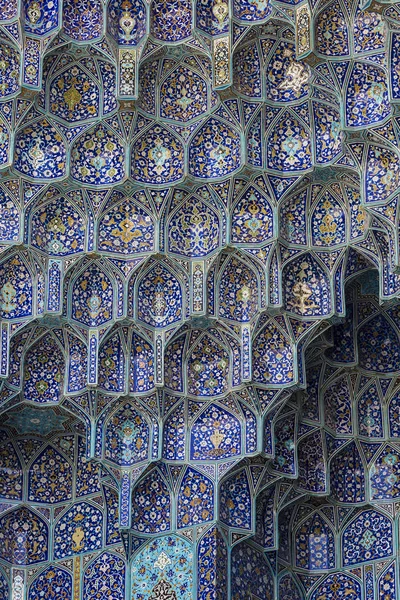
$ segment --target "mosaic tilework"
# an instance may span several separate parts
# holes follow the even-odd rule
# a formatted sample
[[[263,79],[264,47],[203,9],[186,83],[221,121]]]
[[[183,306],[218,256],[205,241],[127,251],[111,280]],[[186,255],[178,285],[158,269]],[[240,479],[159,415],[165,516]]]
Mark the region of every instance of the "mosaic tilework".
[[[77,0],[0,0],[0,431],[0,599],[9,600],[395,600],[400,597],[398,543],[400,483],[400,308],[399,194],[400,6],[397,2],[338,0],[319,2],[288,0]]]
[[[68,598],[72,597],[72,576],[65,568],[50,566],[39,574],[31,584],[29,588],[28,600],[38,600],[42,597],[54,597],[57,595],[61,598]]]

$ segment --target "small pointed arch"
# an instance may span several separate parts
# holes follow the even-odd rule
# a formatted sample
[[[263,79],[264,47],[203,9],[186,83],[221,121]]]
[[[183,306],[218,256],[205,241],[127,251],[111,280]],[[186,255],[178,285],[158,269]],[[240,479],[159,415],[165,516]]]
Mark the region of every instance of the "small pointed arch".
[[[245,162],[254,167],[263,168],[265,159],[263,149],[263,125],[265,117],[265,106],[260,105],[259,109],[254,111],[254,115],[246,125],[245,132],[245,137],[246,141],[245,148]]]
[[[58,516],[54,526],[54,546],[53,553],[56,560],[92,551],[98,550],[102,547],[103,531],[103,515],[101,509],[88,502],[77,502],[64,511]]]
[[[127,350],[124,332],[120,329],[111,333],[100,345],[98,363],[99,361],[98,376],[99,388],[108,393],[123,393],[125,391],[125,378]]]
[[[240,386],[242,382],[242,363],[246,362],[242,355],[241,340],[239,336],[234,334],[233,331],[227,329],[223,330],[221,326],[221,331],[224,331],[224,337],[226,341],[226,347],[231,357],[231,369],[232,373],[229,379],[229,386],[232,387]],[[249,331],[246,339],[249,344],[250,342],[250,333]]]
[[[257,187],[250,185],[245,190],[241,191],[237,198],[233,198],[232,205],[231,227],[230,238],[232,243],[237,244],[252,244],[263,243],[272,238],[274,231],[274,223],[273,200],[267,194],[260,191]]]
[[[145,593],[146,598],[161,598],[168,594],[172,600],[176,598],[180,600],[191,600],[193,596],[193,546],[190,541],[179,536],[173,535],[158,536],[148,541],[134,556],[132,566],[132,598],[138,598]],[[168,581],[165,581],[161,570],[157,570],[157,575],[149,578],[148,564],[154,574],[154,565],[160,556],[166,556],[172,561],[168,565]]]
[[[184,175],[184,148],[180,139],[169,129],[158,124],[144,131],[139,133],[133,143],[131,155],[131,176],[135,181],[157,185],[174,183],[182,179]]]
[[[145,59],[141,62],[139,70],[139,84],[137,106],[143,111],[154,116],[156,115],[156,90],[160,67],[160,60],[151,58],[146,61]]]
[[[58,309],[62,308],[62,312],[63,316],[68,316],[70,291],[71,287],[71,281],[76,278],[78,272],[89,264],[85,257],[80,257],[76,260],[66,261],[65,273],[63,279],[63,292],[61,298],[59,298],[57,305]]]
[[[96,68],[102,63],[93,57],[90,62],[84,59],[72,62],[71,57],[65,54],[59,54],[58,56],[50,55],[44,63],[45,79],[42,94],[42,105],[45,110],[53,115],[57,120],[61,120],[71,125],[80,123],[85,120],[90,122],[103,116],[103,106],[107,92],[103,95],[100,91],[100,76]],[[115,72],[110,74],[110,79],[115,76]]]
[[[345,320],[340,324],[336,325],[333,331],[333,346],[326,351],[325,355],[328,360],[346,366],[356,365],[357,359],[355,344],[355,313],[353,303],[347,303],[345,306]]]
[[[28,261],[28,255],[15,252],[6,255],[0,264],[0,314],[2,319],[7,320],[16,318],[21,319],[33,316],[35,308],[37,304],[37,294],[35,294],[35,279],[33,267]]]
[[[330,247],[345,244],[348,238],[347,231],[346,207],[341,203],[335,195],[333,195],[331,189],[327,187],[321,193],[311,208],[310,225],[310,229],[312,237],[312,245],[319,247]]]
[[[148,458],[150,450],[150,428],[147,416],[144,411],[140,409],[136,402],[132,401],[126,401],[115,410],[107,416],[104,426],[103,455],[105,459],[117,465],[125,467],[131,466]]]
[[[111,598],[114,600],[124,600],[125,596],[125,581],[126,565],[122,556],[106,550],[86,566],[83,579],[83,592],[85,600],[97,600],[99,596],[99,588],[106,598]]]
[[[116,296],[112,280],[107,271],[100,262],[85,262],[84,267],[79,270],[78,274],[73,277],[70,284],[71,292],[69,300],[69,313],[74,320],[89,327],[97,327],[109,321],[113,318],[114,308],[114,297]]]
[[[323,440],[322,433],[319,429],[302,438],[298,445],[298,467],[299,473],[298,484],[300,488],[318,494],[324,494],[327,490],[327,463],[325,450]]]
[[[31,341],[32,334],[36,331],[36,325],[28,325],[17,332],[10,340],[10,356],[9,375],[7,381],[10,386],[16,388],[20,388],[23,377],[23,356]]]
[[[135,193],[130,197],[122,197],[116,194],[111,197],[111,201],[105,206],[102,214],[99,219],[97,247],[100,251],[126,255],[148,252],[152,252],[155,248],[155,220],[153,215],[141,202],[143,195],[139,193]]]
[[[72,466],[67,458],[53,447],[48,445],[39,455],[29,467],[28,490],[28,497],[29,501],[51,504],[71,500],[72,496],[73,481],[72,480],[73,475]]]
[[[217,312],[217,296],[216,279],[218,275],[219,266],[221,261],[220,256],[216,256],[209,266],[207,274],[207,299],[205,304],[208,312],[210,316],[216,316]]]
[[[8,43],[3,43],[3,38],[0,47],[0,55],[4,57],[5,63],[0,76],[0,97],[3,99],[17,95],[20,91],[20,81],[21,65],[20,54],[17,48]],[[13,5],[13,1],[9,3],[9,8],[6,7],[6,2],[2,2],[1,11],[2,19],[7,19],[7,10]]]
[[[96,393],[96,400],[98,404],[99,415],[95,424],[95,450],[94,454],[96,459],[100,459],[103,458],[105,450],[104,434],[104,424],[109,418],[112,412],[115,412],[121,405],[119,396],[110,395],[106,395],[103,393]],[[118,485],[118,480],[111,468],[109,472],[114,479],[115,484]],[[89,396],[85,395],[85,402],[87,402]]]
[[[76,479],[76,497],[81,497],[89,494],[101,492],[100,477],[101,468],[98,462],[95,461],[88,457],[88,450],[87,445],[88,440],[84,436],[78,438],[77,448]]]
[[[186,303],[186,292],[185,288],[186,278],[182,280],[183,272],[179,269],[174,269],[175,265],[171,261],[163,260],[156,261],[150,260],[136,277],[135,282],[134,299],[136,297],[137,307],[134,307],[134,314],[136,314],[139,321],[146,325],[157,328],[170,326],[175,324],[182,320],[185,313]]]
[[[223,304],[226,309],[222,313],[232,320],[241,322],[251,320],[256,309],[265,307],[266,299],[266,278],[264,265],[259,258],[244,250],[238,250],[233,252],[223,251],[212,263],[207,272],[207,296],[208,312],[210,316],[216,316],[221,312],[219,306]],[[228,284],[231,274],[240,280],[242,273],[242,266],[245,270],[245,279],[253,282],[251,287],[245,282],[245,286],[237,288],[235,294],[231,294]],[[220,290],[223,278],[225,294]],[[248,298],[248,286],[251,292]],[[236,289],[241,281],[237,281]],[[232,269],[231,262],[235,263]],[[233,310],[233,319],[231,315]]]
[[[15,448],[11,442],[1,444],[0,449],[0,498],[5,499],[18,500],[22,500],[23,486],[23,470],[21,461]]]
[[[166,42],[178,42],[190,37],[192,29],[192,3],[188,0],[176,0],[173,10],[170,9],[169,0],[152,0],[151,5],[151,33],[157,39]]]
[[[238,253],[221,257],[219,273],[216,280],[216,287],[219,291],[218,300],[218,308],[217,313],[219,317],[230,321],[243,322],[248,322],[252,320],[256,314],[260,303],[260,283],[257,271],[254,268],[252,260],[247,256],[245,257]]]
[[[214,520],[214,515],[215,497],[214,485],[209,477],[203,473],[188,466],[181,482],[178,495],[177,508],[177,525],[178,529],[199,525]]]
[[[370,492],[372,500],[391,500],[400,497],[400,455],[397,449],[389,445],[385,445],[375,459],[370,469]]]
[[[146,34],[148,18],[148,8],[143,0],[131,0],[128,4],[120,0],[109,0],[107,8],[107,32],[113,38],[117,44],[122,46],[129,45],[137,45]]]
[[[393,555],[393,525],[391,519],[385,514],[377,510],[370,508],[369,509],[360,511],[346,526],[342,534],[342,556],[343,566],[348,567],[353,565],[371,561],[375,559],[383,559],[389,556]]]
[[[198,592],[200,598],[212,597],[216,589],[221,595],[221,600],[228,597],[227,587],[228,585],[227,577],[228,571],[228,551],[226,541],[217,526],[212,526],[203,534],[198,544],[197,559],[197,568]]]
[[[121,181],[125,178],[125,150],[123,142],[107,125],[97,125],[88,131],[86,131],[73,142],[71,149],[71,177],[76,181],[80,183],[92,186],[107,186],[115,184]]]
[[[207,256],[218,249],[224,241],[226,215],[224,207],[216,204],[211,195],[204,193],[200,194],[192,194],[183,198],[180,202],[171,204],[168,209],[169,213],[166,219],[165,236],[169,253],[191,258],[198,258]]]
[[[365,469],[357,444],[353,441],[346,445],[331,459],[329,468],[330,474],[330,491],[333,499],[339,502],[358,504],[364,502],[366,498]]]
[[[211,90],[207,81],[196,60],[192,57],[188,57],[185,62],[177,65],[169,72],[160,85],[160,117],[185,123],[202,116],[210,110],[211,106]],[[210,66],[209,62],[205,56],[204,61]]]
[[[359,361],[359,366],[364,369],[372,372],[383,373],[392,373],[400,370],[399,336],[390,319],[383,313],[379,313],[368,320],[363,322],[357,333],[357,342]]]
[[[309,600],[317,600],[325,595],[326,597],[334,588],[337,598],[346,598],[346,600],[360,600],[362,597],[362,591],[361,580],[355,577],[350,575],[346,572],[337,572],[329,575],[315,588]]]
[[[67,142],[56,126],[52,124],[46,119],[42,119],[32,122],[19,130],[16,134],[14,145],[14,156],[13,169],[23,176],[31,179],[45,181],[50,181],[58,179],[63,179],[67,174],[66,168],[67,156],[66,148],[68,147]]]
[[[88,349],[86,340],[82,339],[76,332],[73,333],[67,330],[66,335],[68,343],[67,358],[68,367],[67,368],[68,375],[66,393],[72,393],[80,391],[86,388],[87,384],[88,354]]]
[[[297,418],[294,413],[289,415],[285,414],[274,422],[274,458],[272,463],[272,467],[274,471],[287,476],[296,477],[298,472],[297,451],[296,445],[297,433],[296,434]]]
[[[142,478],[132,491],[132,517],[131,528],[141,534],[161,534],[171,530],[172,526],[171,519],[171,490],[164,477],[158,468],[154,468],[146,475]]]
[[[24,380],[23,391],[25,400],[32,402],[43,403],[56,403],[60,401],[62,396],[64,375],[65,371],[65,360],[64,351],[59,342],[49,329],[36,340],[31,340],[31,345],[26,351],[24,359]]]
[[[308,81],[309,81],[311,72],[309,67],[305,63],[295,61],[296,53],[295,44],[291,41],[281,39],[274,47],[273,51],[269,54],[269,58],[266,68],[266,99],[271,102],[289,102],[298,101],[306,97],[309,91]],[[265,44],[268,53],[269,43]]]
[[[195,332],[197,339],[188,351],[187,360],[187,390],[190,395],[197,396],[213,396],[220,395],[227,391],[229,386],[229,377],[231,357],[228,348],[218,339],[208,333]]]
[[[307,229],[307,222],[308,204],[307,200],[309,188],[306,188],[300,191],[297,191],[290,195],[282,203],[279,209],[279,236],[291,244],[302,245],[306,245],[308,240]]]
[[[186,334],[180,334],[172,339],[165,348],[164,361],[164,380],[166,388],[174,392],[184,392],[185,383],[184,378],[184,360],[185,358]]]
[[[270,486],[257,495],[256,503],[255,522],[255,528],[254,541],[266,550],[270,550],[277,549],[278,541],[278,530],[277,526],[278,522],[278,516],[275,498],[275,486]]]
[[[247,471],[246,469],[242,469],[224,479],[219,488],[219,520],[230,528],[237,528],[247,530],[251,530],[254,516],[253,513],[253,505]]]
[[[239,132],[234,128],[223,121],[214,117],[210,117],[194,135],[189,143],[189,173],[195,177],[203,179],[210,179],[225,177],[239,169],[242,165],[241,150],[241,141]]]
[[[71,600],[72,598],[73,586],[72,575],[70,571],[63,566],[57,565],[50,565],[35,576],[29,587],[29,590],[27,600],[40,600],[44,597],[53,598],[57,598],[60,600]]]
[[[400,154],[397,149],[392,144],[390,148],[386,146],[380,146],[375,143],[368,145],[367,156],[365,170],[363,196],[366,204],[374,205],[372,203],[386,204],[398,191],[400,179]]]
[[[336,103],[334,106],[320,102],[312,101],[312,110],[315,132],[315,154],[317,164],[327,164],[336,159],[343,149],[343,145],[344,135],[341,129],[341,117],[339,107]]]
[[[368,229],[370,217],[362,203],[360,187],[359,187],[358,181],[356,185],[350,181],[344,181],[341,185],[341,196],[349,210],[350,215],[350,240],[356,239],[362,237],[364,237]]]
[[[291,312],[304,317],[329,316],[332,311],[332,294],[330,282],[330,277],[326,267],[319,262],[312,253],[306,253],[286,263],[282,272],[282,280],[284,283],[284,297],[286,309]]]
[[[0,115],[0,167],[2,168],[12,163],[10,151],[11,151],[11,131],[9,125],[5,119]]]
[[[24,506],[12,510],[1,516],[0,521],[0,558],[11,565],[28,565],[48,560],[49,552],[49,535],[48,526],[43,518],[35,511]]]
[[[320,512],[316,511],[300,523],[295,532],[294,539],[296,567],[310,571],[333,569],[336,567],[335,553],[335,536],[330,524],[325,519]]]
[[[19,241],[22,236],[21,221],[22,217],[19,203],[17,198],[5,188],[0,188],[0,242],[3,244],[13,244]],[[1,53],[1,46],[0,48],[0,55]],[[1,77],[0,79],[0,86],[1,84]]]
[[[190,460],[199,461],[217,460],[240,457],[242,453],[242,424],[237,415],[215,403],[213,403],[197,415],[190,428]]]
[[[50,255],[59,256],[66,256],[84,252],[86,245],[87,218],[81,208],[72,199],[65,195],[61,195],[55,187],[39,198],[29,212],[29,239],[32,246]]]
[[[325,421],[325,426],[331,430],[335,435],[351,435],[353,432],[352,409],[353,396],[352,387],[347,376],[343,375],[330,383],[323,393],[323,401]]]
[[[347,252],[347,259],[346,269],[344,275],[344,281],[346,285],[356,279],[358,279],[364,275],[369,271],[376,273],[371,278],[371,285],[375,291],[375,296],[377,290],[379,294],[379,277],[376,270],[378,267],[378,258],[359,251],[359,247],[356,249],[350,246]],[[369,233],[366,238],[368,244],[371,239]],[[354,335],[354,343],[356,337]]]
[[[317,15],[315,20],[316,34],[315,32],[317,52],[322,55],[330,57],[339,56],[345,56],[349,54],[349,40],[348,25],[346,17],[346,13],[338,1],[334,1],[320,11]]]
[[[80,6],[80,12],[77,11],[76,0],[64,0],[63,5],[62,21],[63,23],[63,31],[69,39],[79,42],[87,42],[99,39],[103,35],[104,19],[104,9],[101,0],[84,0]]]
[[[107,546],[117,543],[121,543],[122,541],[120,533],[119,520],[119,498],[117,489],[111,486],[103,485],[103,493],[105,498],[107,519],[106,542]]]
[[[295,351],[294,346],[288,335],[279,328],[275,321],[271,319],[265,326],[260,333],[258,333],[253,341],[253,374],[254,380],[262,384],[277,385],[285,385],[293,383],[297,377],[297,367],[295,363]]]
[[[154,388],[155,383],[154,370],[154,349],[152,344],[148,337],[133,330],[130,342],[129,365],[129,392],[144,392],[149,391]]]
[[[252,40],[251,42],[244,45],[235,50],[233,57],[233,85],[235,90],[241,95],[251,98],[261,98],[262,92],[261,58],[262,54],[256,41]]]
[[[380,438],[384,437],[382,407],[382,402],[376,384],[372,383],[368,388],[363,391],[357,402],[358,426],[359,435],[369,438]]]
[[[274,577],[271,570],[264,553],[245,541],[235,545],[232,551],[231,558],[231,600],[241,600],[252,595],[257,598],[274,598]],[[245,564],[247,568],[243,568]]]
[[[267,151],[267,168],[279,172],[303,172],[308,170],[312,167],[313,161],[312,138],[309,126],[300,119],[293,110],[284,110],[276,118],[266,133]]]
[[[394,250],[394,245],[391,236],[390,231],[379,230],[378,220],[374,219],[373,225],[374,227],[370,232],[370,240],[372,237],[375,254],[375,259],[377,266],[381,268],[379,280],[379,296],[384,299],[393,299],[399,291],[400,287],[400,279],[398,275],[394,270],[396,260]],[[377,230],[375,228],[378,224]]]
[[[376,124],[386,119],[391,113],[391,105],[389,101],[387,85],[387,74],[383,69],[370,63],[355,62],[352,66],[348,81],[346,90],[345,119],[346,126],[350,128],[361,128]]]
[[[394,599],[396,595],[396,583],[398,575],[396,569],[396,563],[393,561],[380,575],[378,579],[377,585],[378,589],[378,596],[383,597],[386,595]]]
[[[324,364],[319,360],[310,359],[307,363],[306,376],[307,387],[302,394],[302,404],[301,409],[302,419],[307,419],[316,422],[320,422],[321,416],[320,402],[322,381],[324,369]]]
[[[180,402],[177,407],[175,406],[166,419],[163,429],[163,458],[167,460],[178,461],[185,461],[186,443],[186,425],[187,419],[184,402]]]

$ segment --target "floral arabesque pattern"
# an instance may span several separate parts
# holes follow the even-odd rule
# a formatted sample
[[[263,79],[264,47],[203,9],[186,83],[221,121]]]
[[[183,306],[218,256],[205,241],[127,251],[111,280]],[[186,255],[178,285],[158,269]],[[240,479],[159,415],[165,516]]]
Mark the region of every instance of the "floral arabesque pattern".
[[[311,2],[252,0],[109,0],[33,0],[0,2],[0,596],[17,600],[190,600],[396,600],[399,595],[398,506],[400,495],[400,368],[399,105],[399,54],[400,4],[378,0],[372,5],[342,0]]]

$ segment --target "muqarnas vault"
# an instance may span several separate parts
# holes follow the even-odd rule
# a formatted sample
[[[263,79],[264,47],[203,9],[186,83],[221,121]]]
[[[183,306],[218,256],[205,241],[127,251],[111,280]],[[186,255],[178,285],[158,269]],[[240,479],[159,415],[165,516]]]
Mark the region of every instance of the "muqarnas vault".
[[[0,600],[400,600],[399,564],[400,438],[400,277],[399,200],[400,3],[389,1],[201,0],[0,0],[0,579]]]

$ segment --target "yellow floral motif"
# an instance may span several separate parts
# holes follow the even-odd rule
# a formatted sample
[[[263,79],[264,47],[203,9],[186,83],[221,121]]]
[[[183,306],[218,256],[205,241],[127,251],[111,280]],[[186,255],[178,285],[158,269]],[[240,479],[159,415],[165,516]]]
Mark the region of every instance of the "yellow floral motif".
[[[128,218],[126,218],[119,224],[119,228],[115,228],[110,234],[114,237],[120,237],[121,241],[125,243],[129,243],[133,239],[136,237],[142,237],[142,232],[138,229],[137,229],[136,225],[133,221]]]
[[[215,0],[215,2],[212,9],[213,14],[218,21],[221,26],[224,22],[227,17],[229,12],[229,8],[227,3],[222,0]]]
[[[247,305],[250,300],[252,295],[252,291],[247,285],[243,285],[241,289],[237,291],[237,301],[242,302],[246,305]]]
[[[71,83],[71,87],[64,93],[64,99],[70,111],[72,112],[76,106],[81,102],[82,97],[80,93],[76,88],[76,79],[74,78]]]
[[[79,527],[76,527],[72,535],[72,549],[74,552],[78,552],[84,548],[84,543],[85,533],[81,526],[77,526]]]
[[[57,216],[50,220],[47,227],[49,231],[57,234],[58,233],[64,234],[66,229],[60,217]]]

